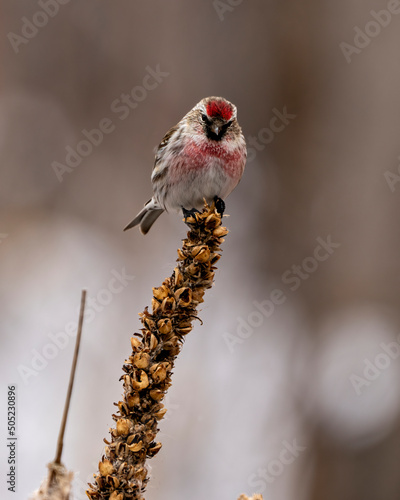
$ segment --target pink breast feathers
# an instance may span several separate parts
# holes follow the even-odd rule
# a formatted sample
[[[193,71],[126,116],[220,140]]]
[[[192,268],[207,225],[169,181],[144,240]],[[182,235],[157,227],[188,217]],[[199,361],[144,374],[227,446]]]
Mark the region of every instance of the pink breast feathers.
[[[197,144],[193,141],[185,147],[184,152],[186,160],[186,168],[190,169],[206,169],[216,164],[214,162],[217,160],[219,166],[231,177],[236,177],[242,174],[244,153],[239,149],[228,149],[228,150],[219,143],[215,143],[208,141],[201,144]]]
[[[227,162],[238,160],[241,156],[240,151],[236,149],[234,150],[227,149],[217,142],[207,141],[199,143],[193,142],[188,143],[184,149],[185,156],[189,159],[191,164],[202,166],[215,158],[218,158]]]

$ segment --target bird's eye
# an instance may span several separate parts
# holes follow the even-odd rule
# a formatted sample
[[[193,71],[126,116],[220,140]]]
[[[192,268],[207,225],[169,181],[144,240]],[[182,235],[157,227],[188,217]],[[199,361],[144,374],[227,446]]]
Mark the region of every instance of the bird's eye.
[[[206,114],[202,114],[202,116],[201,117],[204,122],[207,122],[208,120],[207,115]]]

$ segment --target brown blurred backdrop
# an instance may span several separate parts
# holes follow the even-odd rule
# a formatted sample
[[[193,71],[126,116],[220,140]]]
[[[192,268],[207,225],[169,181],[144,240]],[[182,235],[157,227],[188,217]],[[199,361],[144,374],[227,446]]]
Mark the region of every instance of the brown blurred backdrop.
[[[118,380],[125,357],[129,355],[129,336],[140,327],[137,314],[151,300],[151,290],[170,273],[185,228],[179,216],[165,213],[147,236],[121,230],[151,195],[150,175],[156,146],[165,132],[205,95],[221,95],[235,103],[249,150],[249,159],[243,181],[227,201],[229,233],[214,288],[206,297],[201,316],[204,322],[190,334],[175,367],[174,382],[166,402],[168,419],[160,424],[163,449],[151,463],[151,478],[146,498],[235,498],[242,492],[262,492],[265,500],[394,500],[400,498],[399,462],[400,446],[399,228],[400,82],[400,4],[397,0],[318,2],[235,0],[125,2],[61,0],[4,0],[1,7],[0,156],[0,259],[2,416],[5,412],[7,384],[18,385],[18,498],[24,498],[37,487],[54,453],[73,349],[73,334],[81,288],[87,288],[90,299],[63,457],[66,467],[77,472],[75,498],[84,499],[84,484],[95,471],[122,387]],[[7,451],[3,440],[0,459],[5,471]]]

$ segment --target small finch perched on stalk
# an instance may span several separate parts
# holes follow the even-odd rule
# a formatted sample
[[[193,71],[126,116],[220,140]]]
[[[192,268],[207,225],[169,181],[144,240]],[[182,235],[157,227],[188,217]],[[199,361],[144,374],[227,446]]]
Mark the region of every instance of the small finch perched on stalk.
[[[182,211],[185,219],[204,206],[204,198],[209,204],[214,201],[217,209],[222,216],[225,208],[224,200],[232,191],[240,180],[244,170],[247,154],[245,140],[237,120],[237,110],[233,104],[221,97],[207,97],[202,100],[173,127],[166,134],[157,149],[151,180],[153,187],[153,196],[130,224],[125,227],[124,231],[138,225],[142,233],[146,234],[163,211]]]

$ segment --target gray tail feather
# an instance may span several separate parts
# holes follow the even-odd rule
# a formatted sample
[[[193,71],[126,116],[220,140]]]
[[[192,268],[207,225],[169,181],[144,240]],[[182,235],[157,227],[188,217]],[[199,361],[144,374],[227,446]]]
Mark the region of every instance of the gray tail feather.
[[[165,210],[161,209],[150,208],[146,205],[139,213],[124,229],[125,231],[140,224],[140,230],[144,235],[147,234],[153,224],[156,220],[161,214]]]

